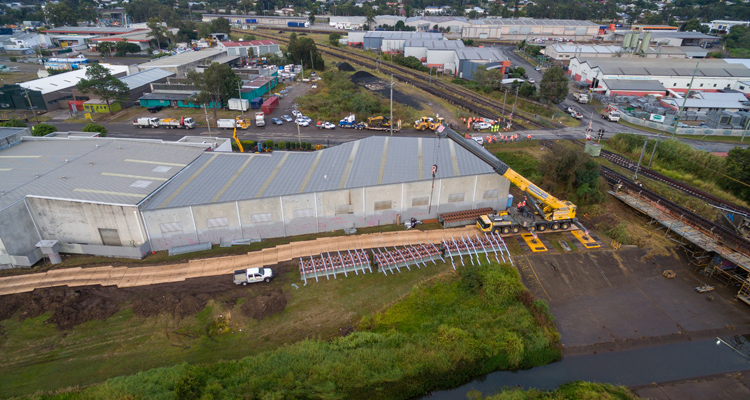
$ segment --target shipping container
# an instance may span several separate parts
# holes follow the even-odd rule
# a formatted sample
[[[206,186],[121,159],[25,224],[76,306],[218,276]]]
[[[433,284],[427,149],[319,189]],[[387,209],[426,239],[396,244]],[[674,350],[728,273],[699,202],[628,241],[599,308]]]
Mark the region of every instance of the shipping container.
[[[279,104],[279,100],[277,96],[273,96],[268,99],[269,100],[264,101],[261,108],[263,112],[267,115],[271,114],[271,113]]]
[[[231,110],[242,111],[246,111],[250,108],[249,103],[247,99],[230,98],[228,102],[228,108]]]
[[[252,99],[250,104],[252,109],[260,109],[264,101],[262,97],[255,97],[257,98]]]
[[[305,21],[306,22],[288,22],[288,27],[309,27],[309,22]]]

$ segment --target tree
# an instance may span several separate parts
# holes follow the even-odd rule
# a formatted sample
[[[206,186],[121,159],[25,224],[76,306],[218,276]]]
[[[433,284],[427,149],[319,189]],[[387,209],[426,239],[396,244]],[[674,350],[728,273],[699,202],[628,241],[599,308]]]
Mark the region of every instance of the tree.
[[[311,26],[313,25],[315,21],[315,17],[314,12],[311,11],[308,18],[309,22]]]
[[[739,198],[750,203],[750,187],[746,185],[750,180],[750,148],[744,148],[736,147],[729,151],[726,160],[726,176],[733,178],[731,179],[721,179],[721,186],[735,194]],[[730,32],[734,32],[735,27],[733,27]]]
[[[192,71],[188,73],[187,78],[194,85],[198,87],[200,91],[193,99],[196,103],[203,104],[207,107],[212,106],[215,120],[217,117],[217,109],[228,103],[228,100],[236,95],[238,86],[241,80],[232,70],[229,65],[216,63],[212,63],[203,73]]]
[[[287,57],[296,64],[301,64],[310,68],[317,69],[322,69],[322,57],[318,52],[317,48],[313,39],[307,38],[298,39],[295,34],[290,35],[290,40],[287,46]],[[314,59],[314,65],[312,64]]]
[[[110,106],[111,101],[122,100],[127,100],[129,93],[128,87],[124,82],[113,76],[107,68],[95,63],[88,67],[85,74],[86,78],[80,80],[76,86],[80,92],[85,94],[90,93],[105,101],[111,115],[112,113]]]
[[[224,33],[228,35],[231,33],[231,27],[229,21],[225,18],[218,18],[213,20],[212,20],[209,26],[210,28],[210,33]]]
[[[546,70],[540,83],[539,88],[540,97],[544,99],[549,103],[558,104],[565,100],[568,93],[568,80],[562,68],[558,66],[554,66]]]
[[[99,42],[96,47],[96,50],[101,53],[99,54],[103,57],[109,57],[114,49],[115,47],[114,43],[110,42]]]
[[[499,69],[495,69],[487,70],[487,67],[483,65],[479,65],[473,75],[476,82],[488,92],[498,88],[500,86],[502,79]]]
[[[161,43],[162,41],[166,42],[166,38],[167,28],[161,23],[160,19],[156,17],[151,17],[147,23],[147,27],[151,30],[150,35],[156,40],[158,49],[161,49]]]
[[[50,124],[40,123],[32,127],[32,136],[44,136],[57,131],[57,128]]]
[[[117,42],[114,47],[116,56],[120,57],[124,57],[128,53],[137,53],[141,51],[140,46],[134,43],[130,43],[124,39]]]
[[[57,26],[62,26],[67,25],[76,26],[79,21],[95,21],[97,17],[96,6],[94,2],[90,0],[62,0],[56,3],[46,3],[44,10],[44,18],[51,24]]]
[[[375,21],[375,16],[373,11],[372,10],[368,10],[365,14],[365,22],[369,29],[370,28],[374,27]]]
[[[104,126],[97,124],[93,123],[89,123],[82,128],[82,132],[97,132],[100,134],[99,137],[104,137],[108,131]]]
[[[341,37],[342,36],[338,33],[334,33],[336,32],[329,34],[329,43],[333,46],[339,46],[339,40]]]
[[[708,33],[710,27],[702,25],[698,19],[691,19],[686,22],[680,26],[680,31],[695,31],[703,33]]]
[[[533,98],[536,94],[536,86],[525,82],[520,85],[519,91],[519,95],[520,95],[527,98]]]

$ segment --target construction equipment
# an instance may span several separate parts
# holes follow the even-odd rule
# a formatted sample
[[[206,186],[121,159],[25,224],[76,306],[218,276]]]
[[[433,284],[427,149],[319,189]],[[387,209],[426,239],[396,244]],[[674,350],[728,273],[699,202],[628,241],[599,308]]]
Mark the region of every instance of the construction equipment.
[[[378,116],[376,117],[369,117],[365,125],[365,129],[373,130],[386,131],[391,130],[391,122],[389,117]],[[393,131],[399,131],[401,126],[401,121],[399,120],[393,128]]]
[[[484,232],[518,233],[523,227],[531,232],[538,231],[567,229],[573,224],[577,226],[588,236],[588,231],[579,223],[576,217],[577,207],[571,202],[564,200],[560,200],[546,192],[512,169],[506,164],[476,142],[470,139],[466,139],[460,134],[444,125],[439,125],[435,131],[439,137],[447,137],[492,167],[495,172],[507,179],[527,194],[526,198],[515,207],[505,211],[493,214],[479,216],[477,223],[478,228]],[[525,206],[527,201],[531,207]]]
[[[342,128],[352,129],[356,129],[359,130],[364,129],[364,124],[356,121],[356,118],[354,114],[351,114],[346,117],[340,120],[338,125]]]
[[[430,117],[422,117],[414,122],[414,128],[420,131],[426,130],[427,129],[431,130],[435,130],[438,126],[444,124],[444,118],[440,117],[437,118],[437,121]]]
[[[244,153],[244,149],[242,145],[240,140],[238,138],[236,132],[237,134],[237,127],[236,123],[234,129],[233,134],[233,138],[235,141],[237,145],[240,152],[243,153]]]

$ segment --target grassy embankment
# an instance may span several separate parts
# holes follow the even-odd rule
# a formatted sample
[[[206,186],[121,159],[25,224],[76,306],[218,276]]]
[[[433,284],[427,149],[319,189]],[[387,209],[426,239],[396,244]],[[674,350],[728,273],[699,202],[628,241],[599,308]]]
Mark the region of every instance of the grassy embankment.
[[[308,339],[236,361],[225,361],[203,364],[184,364],[145,371],[134,375],[111,379],[100,385],[85,389],[59,393],[51,398],[164,398],[240,398],[251,394],[255,398],[380,398],[387,399],[408,398],[436,389],[458,385],[477,375],[499,369],[525,368],[545,364],[560,358],[559,337],[545,303],[535,300],[520,282],[519,274],[510,264],[461,268],[460,274],[442,274],[429,283],[414,286],[410,294],[383,311],[363,316],[357,332],[332,340]],[[264,342],[268,337],[256,337],[247,343],[252,346]],[[234,349],[243,345],[236,341]],[[396,281],[400,276],[386,278]]]

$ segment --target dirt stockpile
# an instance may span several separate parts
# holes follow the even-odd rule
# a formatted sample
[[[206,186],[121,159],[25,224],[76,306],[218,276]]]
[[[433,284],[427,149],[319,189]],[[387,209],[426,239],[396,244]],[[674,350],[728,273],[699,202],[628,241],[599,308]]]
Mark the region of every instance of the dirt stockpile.
[[[342,62],[337,65],[339,71],[352,72],[356,71],[356,69],[352,67],[349,63],[345,62]]]
[[[243,297],[247,299],[242,308],[247,315],[256,319],[261,319],[285,310],[286,298],[275,280],[268,284],[256,284],[245,287],[233,284],[231,275],[190,279],[183,282],[124,288],[119,288],[112,286],[89,286],[72,288],[65,286],[37,289],[32,292],[5,296],[0,297],[0,321],[16,316],[22,319],[37,317],[47,312],[53,313],[46,323],[53,323],[62,331],[94,319],[105,320],[124,308],[131,308],[136,315],[143,318],[165,313],[179,318],[194,314],[204,308],[209,300],[213,299],[229,306],[236,304],[238,299]],[[273,268],[278,275],[281,269]]]
[[[390,91],[389,86],[390,82],[386,82],[371,73],[364,71],[358,71],[349,78],[356,84],[364,87],[369,90],[377,93],[388,99],[390,98]],[[398,91],[398,86],[402,83],[396,83],[393,92],[393,101],[397,103],[417,109],[422,109],[420,102],[412,97]]]

